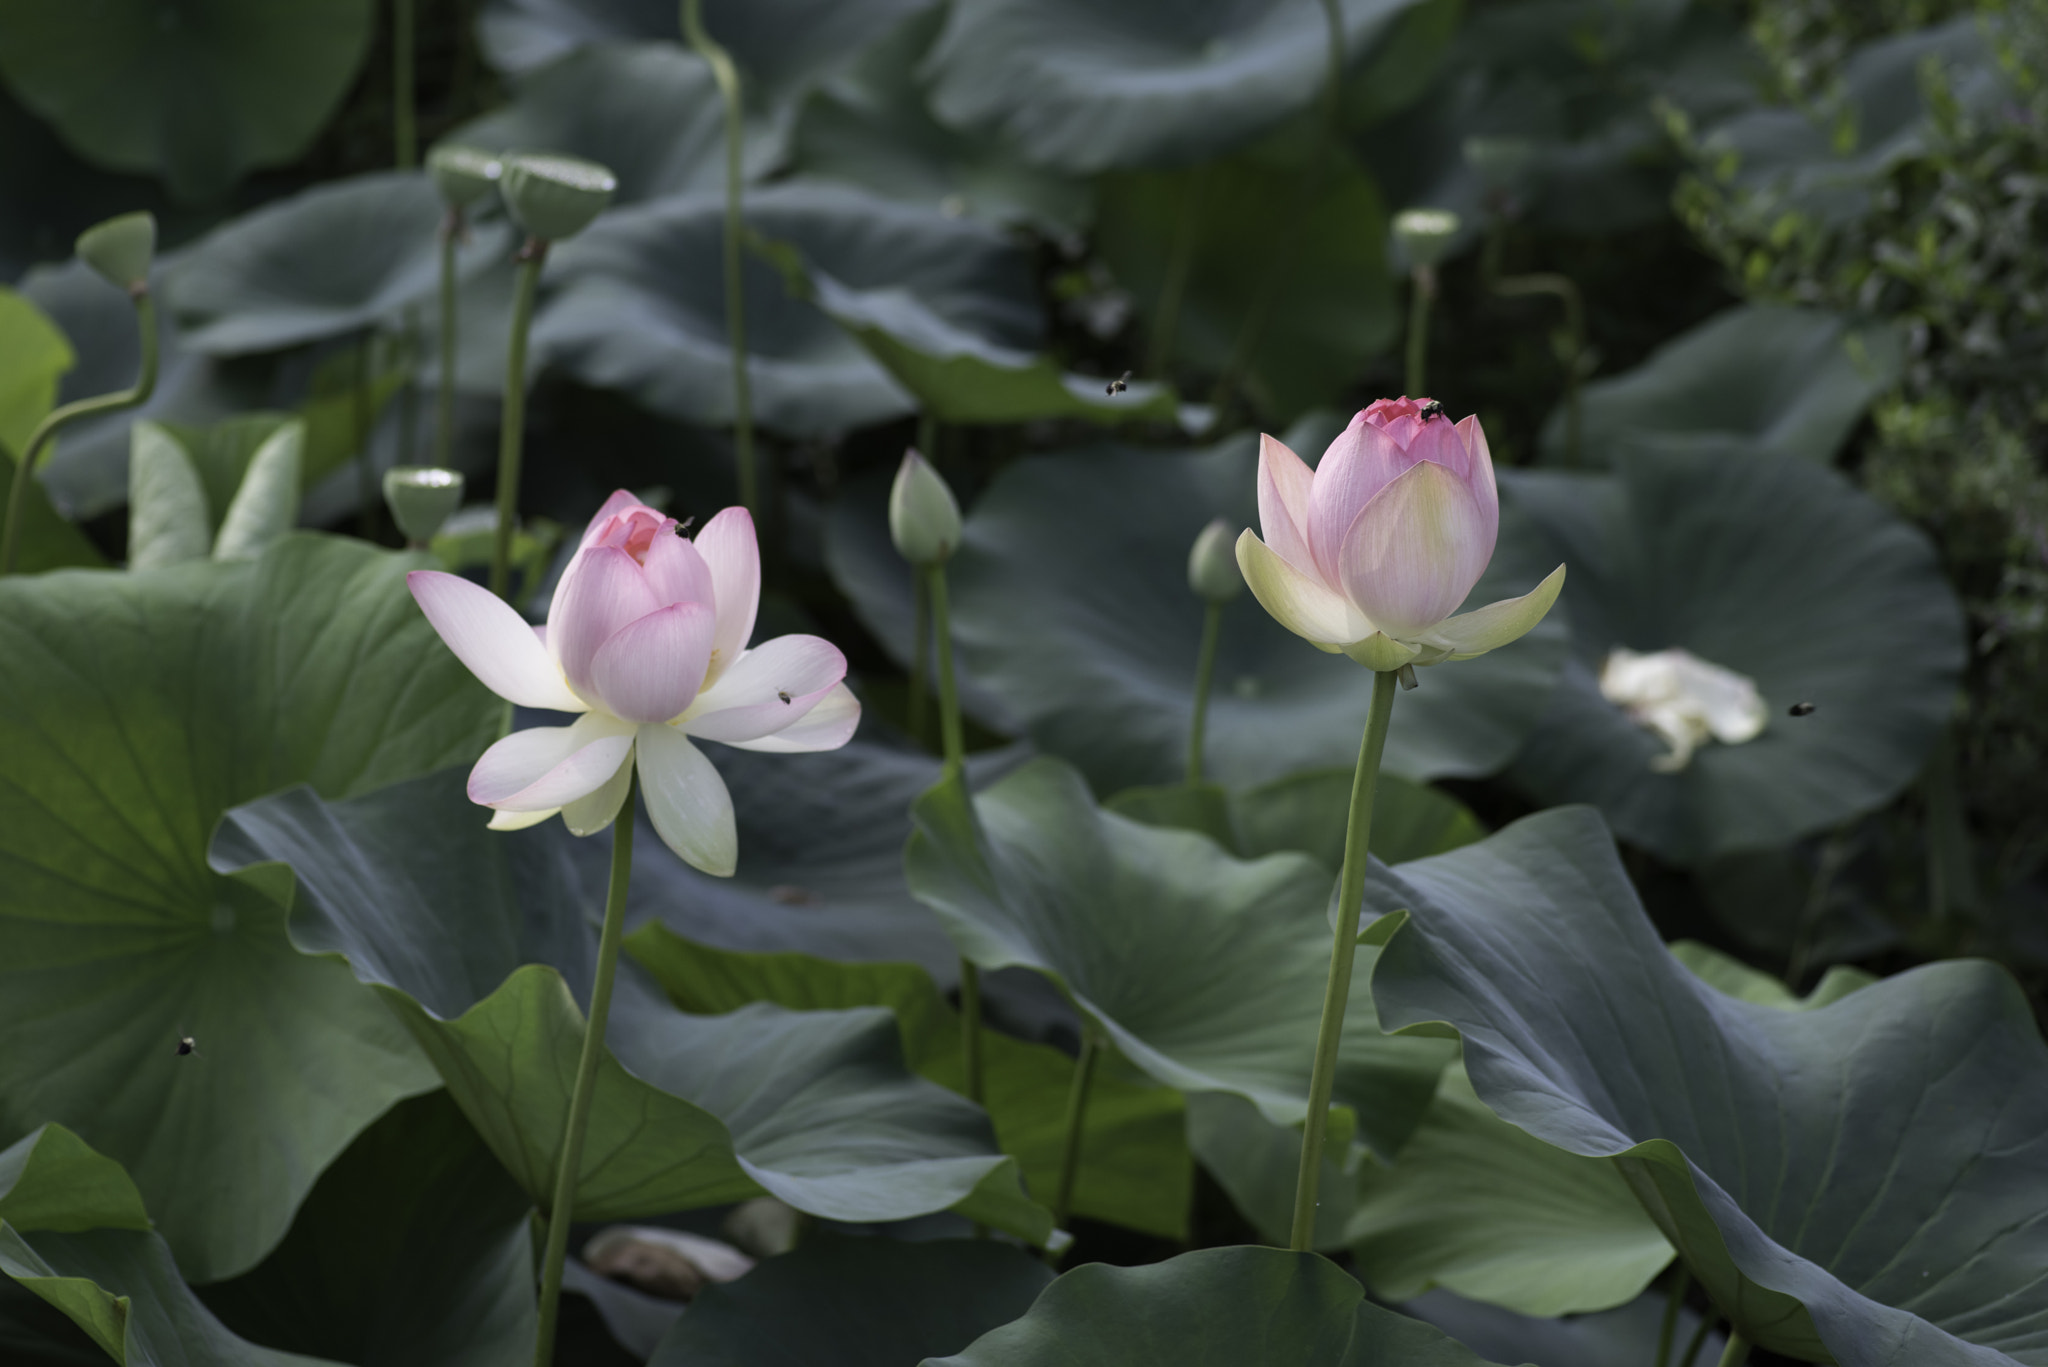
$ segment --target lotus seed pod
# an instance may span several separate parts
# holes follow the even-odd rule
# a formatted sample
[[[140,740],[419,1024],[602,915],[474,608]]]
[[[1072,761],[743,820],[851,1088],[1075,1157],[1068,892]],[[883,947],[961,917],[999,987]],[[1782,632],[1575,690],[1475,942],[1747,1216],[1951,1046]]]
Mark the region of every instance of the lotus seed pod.
[[[500,191],[515,222],[531,237],[550,242],[563,240],[579,232],[610,204],[618,183],[610,170],[596,163],[570,157],[547,155],[519,155],[505,158],[499,182]]]
[[[76,254],[96,272],[113,284],[132,293],[146,289],[156,241],[156,222],[152,213],[144,211],[121,215],[86,229],[76,240]]]
[[[1433,267],[1441,262],[1448,253],[1460,227],[1458,214],[1442,209],[1409,209],[1395,215],[1393,231],[1409,264],[1418,267]]]
[[[943,562],[959,547],[962,529],[960,509],[945,479],[914,449],[905,452],[891,491],[889,506],[889,525],[893,543],[904,559],[917,566]]]
[[[1234,598],[1243,590],[1244,581],[1237,563],[1234,547],[1236,538],[1230,525],[1220,517],[1208,523],[1198,535],[1191,549],[1188,562],[1188,582],[1193,592],[1207,602],[1222,604]]]
[[[502,167],[497,156],[477,148],[456,144],[440,144],[431,149],[426,158],[427,168],[443,200],[453,208],[464,208],[491,192],[500,178]]]
[[[464,476],[459,472],[442,468],[414,466],[396,466],[387,471],[383,480],[384,496],[396,523],[409,542],[423,545],[429,541],[461,503],[465,486]]]

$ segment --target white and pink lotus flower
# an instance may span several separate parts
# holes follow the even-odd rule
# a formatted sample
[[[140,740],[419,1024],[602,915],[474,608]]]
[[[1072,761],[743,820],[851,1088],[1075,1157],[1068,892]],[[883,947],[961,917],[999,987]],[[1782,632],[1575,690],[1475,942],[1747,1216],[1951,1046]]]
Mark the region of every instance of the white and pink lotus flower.
[[[789,752],[837,749],[851,739],[861,707],[845,684],[846,660],[833,644],[812,635],[784,635],[749,649],[761,587],[759,553],[751,515],[741,506],[720,511],[689,541],[676,522],[621,489],[598,511],[558,584],[544,627],[534,627],[489,591],[453,574],[422,570],[407,577],[413,595],[440,636],[476,677],[501,698],[522,706],[583,714],[570,726],[534,727],[504,737],[481,756],[467,782],[470,799],[495,811],[491,828],[512,831],[560,814],[573,834],[589,835],[612,824],[626,799],[635,762],[651,821],[665,843],[692,866],[723,877],[733,873],[738,855],[734,811],[724,781],[693,740],[711,740],[748,750]]]
[[[1263,539],[1246,529],[1236,543],[1239,566],[1259,602],[1284,626],[1327,652],[1340,653],[1381,672],[1471,658],[1517,640],[1538,624],[1556,600],[1566,574],[1562,564],[1529,593],[1453,616],[1491,561],[1498,533],[1499,501],[1488,445],[1475,415],[1454,423],[1429,399],[1379,399],[1357,415],[1313,469],[1271,435],[1261,438],[1258,495]]]

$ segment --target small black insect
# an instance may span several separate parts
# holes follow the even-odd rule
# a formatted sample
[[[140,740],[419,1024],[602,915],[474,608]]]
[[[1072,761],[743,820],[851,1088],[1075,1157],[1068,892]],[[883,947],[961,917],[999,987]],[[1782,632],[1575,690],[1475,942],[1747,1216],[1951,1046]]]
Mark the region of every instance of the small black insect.
[[[779,691],[777,695],[782,703],[787,704],[792,704],[792,695],[787,691]]]
[[[180,1057],[189,1056],[196,1052],[196,1043],[192,1037],[184,1037],[179,1040],[175,1050],[176,1055]]]
[[[1445,407],[1440,401],[1430,400],[1424,404],[1420,412],[1420,419],[1425,422],[1432,418],[1445,416]]]
[[[1816,709],[1816,704],[1806,701],[1793,703],[1788,710],[1790,716],[1797,717],[1803,717],[1811,715]]]
[[[1127,369],[1120,377],[1109,382],[1105,388],[1105,394],[1112,396],[1126,391],[1133,372]]]

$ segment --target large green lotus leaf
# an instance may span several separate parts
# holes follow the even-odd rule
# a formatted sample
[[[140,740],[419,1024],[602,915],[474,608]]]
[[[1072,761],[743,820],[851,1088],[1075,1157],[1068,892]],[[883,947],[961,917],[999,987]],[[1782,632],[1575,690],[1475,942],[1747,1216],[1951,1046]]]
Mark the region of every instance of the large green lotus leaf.
[[[0,286],[0,476],[8,481],[0,498],[0,513],[11,501],[15,468],[35,429],[54,404],[60,377],[73,366],[74,355],[63,334],[29,297]],[[19,524],[18,569],[24,572],[104,563],[102,558],[77,528],[60,517],[39,479],[30,481],[23,492],[24,505]],[[38,464],[46,464],[50,453],[46,445]]]
[[[530,1201],[505,1175],[445,1089],[401,1102],[359,1137],[316,1182],[282,1244],[251,1273],[204,1289],[203,1300],[235,1332],[268,1345],[374,1367],[497,1367],[531,1352],[536,1322]]]
[[[472,756],[493,736],[501,707],[442,645],[403,589],[404,574],[428,561],[321,536],[293,534],[256,562],[187,565],[141,576],[81,570],[0,581],[0,742],[9,780],[0,790],[0,1138],[15,1137],[48,1120],[66,1124],[131,1171],[185,1273],[200,1282],[246,1271],[277,1242],[318,1173],[395,1100],[433,1085],[433,1076],[400,1026],[344,969],[294,953],[275,907],[207,867],[206,847],[217,817],[231,805],[296,782],[340,797]],[[197,1040],[196,1054],[174,1053],[183,1036]]]
[[[0,1153],[0,1272],[67,1316],[115,1362],[130,1367],[203,1362],[228,1367],[313,1367],[327,1361],[274,1351],[243,1340],[223,1326],[185,1284],[163,1239],[152,1231],[140,1194],[118,1163],[98,1153],[62,1127],[47,1124]],[[50,1360],[38,1351],[33,1364]]]
[[[1589,801],[1599,806],[1620,835],[1674,862],[1691,864],[1738,849],[1776,846],[1883,805],[1915,778],[1951,710],[1964,658],[1962,613],[1925,536],[1834,473],[1809,462],[1733,453],[1670,452],[1627,460],[1612,478],[1522,472],[1503,479],[1571,568],[1562,601],[1570,613],[1573,661],[1513,768],[1514,779],[1546,803]],[[1601,696],[1596,679],[1612,648],[1648,651],[1677,647],[1754,680],[1769,713],[1765,730],[1745,745],[1707,744],[1676,774],[1651,770],[1665,746]],[[1786,710],[1799,701],[1816,705],[1811,716],[1789,717]]]
[[[1873,400],[1897,382],[1904,360],[1903,335],[1886,326],[1858,326],[1831,312],[1769,305],[1747,305],[1724,312],[1664,345],[1635,370],[1584,387],[1579,463],[1605,467],[1629,451],[1761,452],[1831,463]],[[1552,462],[1566,459],[1564,416],[1560,409],[1543,429],[1544,452]]]
[[[1080,765],[1101,793],[1181,779],[1204,610],[1186,585],[1186,553],[1204,524],[1220,514],[1234,526],[1255,526],[1256,451],[1248,437],[1203,450],[1173,454],[1104,446],[1017,462],[996,479],[971,510],[961,551],[952,562],[956,636],[974,681],[1026,724],[1040,747]],[[1255,785],[1299,771],[1349,765],[1356,754],[1370,692],[1370,673],[1340,655],[1324,654],[1277,625],[1247,593],[1224,608],[1207,732],[1207,773],[1227,786]],[[1421,686],[1398,700],[1386,749],[1385,768],[1410,779],[1489,774],[1509,761],[1541,714],[1567,654],[1563,621],[1555,614],[1527,638],[1479,659],[1420,671]],[[1508,510],[1504,510],[1500,549],[1469,601],[1474,606],[1527,592],[1559,559]]]
[[[722,248],[724,209],[722,194],[674,197],[613,212],[556,251],[551,262],[556,287],[534,326],[535,352],[592,385],[623,390],[656,412],[690,422],[722,426],[732,419],[731,356],[726,341]],[[853,290],[892,288],[906,291],[943,321],[1001,347],[1033,347],[1041,323],[1028,257],[994,226],[917,209],[841,186],[790,182],[752,191],[744,207],[751,232],[794,250],[806,264]],[[813,304],[794,295],[777,267],[750,251],[745,258],[749,371],[755,415],[762,425],[794,435],[820,435],[908,414],[916,402],[856,341]]]
[[[1049,1286],[1024,1317],[986,1334],[956,1356],[930,1361],[926,1367],[1126,1367],[1139,1363],[1172,1363],[1195,1367],[1480,1367],[1481,1359],[1431,1326],[1370,1303],[1353,1277],[1318,1255],[1239,1245],[1199,1251],[1147,1266],[1121,1268],[1099,1263],[1076,1267]]]
[[[2024,996],[2003,970],[1984,962],[1935,963],[1863,988],[1826,1006],[1798,1011],[1736,999],[1692,976],[1660,943],[1596,814],[1579,807],[1530,816],[1482,843],[1376,875],[1367,903],[1408,913],[1376,921],[1366,940],[1386,942],[1371,989],[1390,1027],[1459,1034],[1475,1093],[1500,1118],[1565,1151],[1612,1160],[1720,1310],[1752,1344],[1799,1359],[1847,1366],[2048,1363],[2048,1053]]]
[[[1247,1098],[1275,1125],[1300,1124],[1307,1111],[1309,1072],[1329,958],[1331,877],[1314,859],[1288,853],[1244,863],[1195,832],[1146,826],[1096,808],[1079,773],[1057,760],[1041,757],[971,799],[958,779],[940,782],[912,808],[916,830],[904,857],[912,891],[939,914],[962,954],[986,969],[1018,965],[1053,978],[1124,1058],[1162,1083],[1191,1093],[1226,1092]],[[1362,971],[1350,999],[1335,1096],[1356,1110],[1360,1133],[1381,1153],[1395,1153],[1425,1106],[1449,1054],[1437,1042],[1391,1039],[1380,1032]]]
[[[820,1232],[795,1251],[767,1261],[738,1281],[706,1287],[655,1349],[649,1367],[767,1367],[771,1364],[830,1363],[837,1367],[899,1367],[960,1350],[986,1332],[1023,1316],[1053,1276],[1042,1262],[1013,1247],[987,1240],[900,1241],[884,1238],[850,1238]]]
[[[13,1367],[105,1367],[109,1355],[81,1328],[65,1314],[12,1279],[0,1279],[0,1356]]]
[[[1559,1319],[1533,1318],[1437,1289],[1406,1303],[1399,1308],[1440,1328],[1484,1357],[1504,1362],[1525,1362],[1534,1367],[1644,1367],[1655,1362],[1668,1297],[1654,1289],[1625,1307]],[[1708,1330],[1690,1364],[1680,1360],[1684,1348],[1692,1343],[1704,1316],[1687,1305],[1680,1308],[1668,1367],[1710,1367],[1719,1362],[1725,1348],[1725,1335]]]
[[[1049,234],[1068,235],[1085,229],[1091,214],[1091,194],[1085,182],[1027,163],[1013,148],[992,138],[964,134],[940,124],[931,114],[917,69],[946,12],[936,7],[909,19],[814,93],[800,114],[792,137],[791,160],[796,174],[846,182],[927,207],[1038,227]]]
[[[1354,387],[1361,371],[1397,338],[1399,324],[1386,256],[1387,209],[1376,183],[1343,152],[1330,147],[1319,125],[1300,120],[1283,133],[1229,159],[1189,170],[1120,173],[1099,181],[1095,246],[1121,286],[1129,290],[1149,324],[1156,324],[1170,268],[1170,245],[1191,222],[1192,243],[1171,346],[1171,357],[1211,373],[1233,372],[1259,410],[1284,420],[1333,401]]]
[[[370,0],[301,0],[285,6],[262,0],[195,0],[170,9],[149,0],[116,0],[102,5],[9,5],[0,14],[0,73],[26,106],[55,125],[68,145],[90,160],[112,169],[160,175],[181,199],[198,200],[219,196],[250,170],[292,162],[305,150],[353,83],[369,45],[376,14]]]
[[[438,227],[445,209],[429,178],[419,172],[378,172],[316,186],[221,226],[163,272],[163,290],[182,327],[184,346],[200,352],[228,355],[271,350],[360,331],[394,319],[404,307],[432,297],[439,277]],[[458,253],[458,271],[475,271],[507,249],[510,232],[501,221],[476,224]]]
[[[1180,3],[1152,0],[1105,7],[1079,0],[964,0],[954,5],[927,63],[935,112],[950,125],[999,131],[1035,161],[1074,173],[1187,164],[1211,159],[1311,103],[1327,85],[1329,28],[1323,7],[1308,0]],[[1356,62],[1414,0],[1340,0],[1346,55]]]
[[[671,42],[603,43],[578,48],[518,81],[513,104],[457,128],[445,140],[494,151],[545,152],[580,156],[609,168],[619,180],[615,203],[629,204],[680,192],[722,191],[725,176],[724,111],[709,68],[702,58]],[[745,169],[750,179],[769,170],[778,149],[750,124]]]
[[[696,1014],[723,1014],[761,1000],[799,1011],[883,1005],[895,1014],[907,1064],[923,1075],[964,1094],[966,1085],[959,1019],[922,968],[902,963],[837,963],[801,954],[746,954],[694,944],[659,925],[648,925],[627,939],[627,947],[681,1009]],[[1073,1199],[1074,1213],[1175,1239],[1186,1238],[1192,1174],[1184,1133],[1182,1097],[1174,1090],[1104,1070],[1093,1078]],[[1067,1053],[983,1027],[981,1039],[985,1103],[1002,1148],[1020,1161],[1029,1189],[1049,1202],[1057,1185],[1065,1132],[1065,1110],[1075,1063]]]
[[[464,795],[463,774],[451,770],[339,804],[300,788],[230,812],[213,849],[215,862],[290,904],[292,940],[307,953],[339,956],[390,1005],[414,1035],[485,1142],[531,1199],[549,1200],[581,1042],[605,884],[580,877],[558,823],[514,834],[490,832]],[[1042,1240],[1050,1218],[1022,1195],[1015,1164],[995,1153],[985,1116],[964,1100],[904,1072],[892,1018],[883,1010],[795,1012],[762,1003],[715,1019],[682,1014],[629,963],[622,968],[591,1113],[574,1214],[581,1220],[631,1219],[770,1193],[814,1215],[857,1222],[901,1218],[952,1208]]]

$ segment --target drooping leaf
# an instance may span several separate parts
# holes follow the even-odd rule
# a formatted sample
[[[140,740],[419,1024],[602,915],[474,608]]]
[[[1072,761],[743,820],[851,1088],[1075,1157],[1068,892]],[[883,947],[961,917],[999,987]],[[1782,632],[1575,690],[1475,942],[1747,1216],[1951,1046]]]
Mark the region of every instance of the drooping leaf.
[[[957,779],[939,783],[912,808],[917,830],[904,857],[912,891],[938,913],[963,955],[986,969],[1015,965],[1036,970],[1055,981],[1122,1057],[1162,1083],[1190,1092],[1225,1092],[1245,1097],[1276,1125],[1299,1124],[1307,1110],[1308,1081],[1329,955],[1331,876],[1317,862],[1295,854],[1242,863],[1194,832],[1146,827],[1096,808],[1079,773],[1054,759],[1036,759],[971,800]],[[1448,1056],[1436,1042],[1382,1036],[1361,973],[1350,1000],[1335,1092],[1374,1149],[1391,1155],[1415,1123]]]
[[[492,1367],[530,1354],[536,1323],[530,1201],[505,1175],[445,1090],[403,1101],[357,1138],[314,1185],[283,1242],[254,1270],[204,1290],[206,1305],[236,1332],[274,1346],[376,1367]]]
[[[1052,1283],[1024,1317],[988,1333],[956,1356],[931,1360],[926,1367],[1127,1367],[1135,1363],[1169,1362],[1198,1367],[1480,1367],[1481,1359],[1431,1326],[1367,1302],[1358,1283],[1334,1264],[1313,1254],[1243,1246],[1198,1251],[1148,1266],[1120,1268],[1097,1262],[1079,1267]]]
[[[55,125],[69,146],[103,167],[162,176],[180,199],[203,200],[219,196],[252,169],[291,162],[306,149],[352,84],[369,47],[375,12],[370,0],[308,0],[280,7],[263,0],[203,0],[168,10],[147,0],[119,0],[100,6],[10,5],[0,17],[0,72],[25,105]]]
[[[317,1174],[395,1100],[433,1085],[433,1075],[391,1015],[341,967],[294,953],[275,906],[207,868],[206,848],[216,817],[230,805],[298,781],[341,796],[474,755],[494,734],[499,706],[441,644],[403,589],[404,572],[429,562],[318,536],[291,535],[255,563],[184,565],[145,575],[81,572],[0,580],[0,743],[10,780],[0,791],[0,1138],[16,1137],[49,1120],[65,1124],[132,1172],[181,1268],[201,1282],[249,1268],[276,1243]],[[193,1037],[198,1052],[178,1056],[180,1038]]]
[[[305,422],[296,419],[281,426],[255,450],[242,481],[226,511],[213,548],[213,557],[219,560],[254,560],[291,529],[297,520],[306,432]]]
[[[1482,1355],[1499,1362],[1525,1362],[1530,1367],[1641,1367],[1655,1362],[1668,1297],[1655,1289],[1625,1307],[1561,1319],[1536,1318],[1459,1297],[1438,1289],[1402,1305],[1401,1310],[1434,1325]],[[1709,1328],[1690,1364],[1682,1362],[1683,1353],[1700,1330],[1703,1314],[1684,1305],[1677,1320],[1669,1367],[1711,1367],[1722,1359],[1726,1336]]]
[[[238,355],[338,337],[395,320],[404,307],[430,298],[438,285],[438,226],[445,210],[424,172],[378,172],[318,185],[222,225],[163,271],[162,290],[182,326],[184,346],[211,355]],[[473,224],[468,241],[458,250],[458,270],[467,275],[508,250],[509,231],[501,220]]]
[[[1951,709],[1963,656],[1961,614],[1924,535],[1826,469],[1776,456],[1670,452],[1630,459],[1611,478],[1521,472],[1504,481],[1571,568],[1561,604],[1570,611],[1573,662],[1512,770],[1516,780],[1545,802],[1593,801],[1621,835],[1675,862],[1694,863],[1732,850],[1779,845],[1884,804],[1915,777]],[[1769,714],[1763,733],[1745,744],[1707,744],[1677,773],[1654,772],[1649,765],[1666,747],[1602,697],[1596,679],[1612,648],[1648,651],[1677,647],[1754,680]],[[1816,705],[1810,716],[1786,715],[1800,701]]]
[[[766,1367],[772,1363],[831,1363],[838,1367],[899,1367],[963,1349],[982,1334],[1024,1315],[1052,1276],[1043,1263],[1012,1247],[989,1240],[906,1242],[884,1238],[850,1238],[822,1232],[793,1252],[768,1260],[738,1281],[708,1287],[663,1339],[648,1362],[652,1367]]]
[[[140,420],[131,431],[133,444],[129,465],[129,566],[136,570],[153,570],[207,558],[212,541],[212,524],[206,490],[198,470],[180,442],[159,424]]]
[[[1476,845],[1376,876],[1367,904],[1408,911],[1373,924],[1367,940],[1386,941],[1371,989],[1389,1025],[1460,1033],[1474,1092],[1495,1114],[1562,1150],[1612,1161],[1724,1314],[1754,1345],[1797,1358],[1855,1367],[2048,1362],[2048,1256],[2048,1054],[2023,995],[2002,970],[1981,961],[1932,964],[1863,988],[1824,1007],[1796,1011],[1734,999],[1689,974],[1658,942],[1598,817],[1582,809],[1539,813]]]
[[[682,1009],[698,1014],[723,1014],[762,1000],[800,1011],[882,1005],[895,1013],[907,1063],[919,1073],[964,1094],[966,1087],[959,1018],[940,996],[929,975],[915,965],[884,963],[841,964],[800,954],[743,954],[693,944],[659,925],[648,925],[629,938],[626,947]],[[1085,1118],[1083,1153],[1073,1192],[1073,1212],[1175,1239],[1186,1237],[1192,1175],[1184,1135],[1183,1102],[1178,1092],[1102,1069],[1094,1076]],[[1076,1061],[1064,1052],[983,1027],[981,1041],[985,1103],[1003,1150],[1018,1159],[1030,1191],[1049,1205],[1056,1189],[1065,1133],[1065,1108]]]
[[[223,823],[213,859],[263,895],[289,901],[292,940],[308,954],[340,956],[404,1021],[492,1152],[534,1201],[549,1201],[582,1038],[604,884],[579,878],[558,822],[514,834],[489,832],[463,794],[463,774],[451,770],[335,805],[302,788],[234,810]],[[893,1021],[884,1010],[793,1012],[763,1003],[716,1019],[681,1014],[630,964],[622,966],[592,1108],[575,1216],[587,1220],[629,1219],[769,1194],[822,1217],[866,1223],[959,1207],[979,1219],[1042,1240],[1051,1231],[1047,1213],[1024,1198],[1014,1163],[995,1154],[985,1118],[970,1104],[904,1071]]]
[[[727,348],[721,259],[724,210],[722,194],[675,197],[614,212],[554,253],[550,270],[557,285],[534,326],[535,352],[593,385],[624,390],[656,412],[695,423],[724,426],[732,417],[731,357]],[[840,186],[790,182],[755,190],[744,200],[748,228],[761,239],[793,249],[807,266],[854,290],[899,288],[949,326],[1009,349],[1034,347],[1041,324],[1027,258],[1005,235],[989,225],[920,210]],[[914,400],[853,338],[811,303],[794,296],[779,270],[751,251],[744,260],[749,371],[755,415],[764,426],[794,435],[819,435],[912,412]]]
[[[1872,401],[1896,382],[1904,361],[1903,338],[1896,330],[1880,326],[1853,326],[1847,319],[1822,311],[1748,304],[1722,313],[1664,345],[1637,369],[1584,387],[1579,464],[1607,467],[1622,453],[1677,450],[1771,454],[1831,463]],[[1566,459],[1564,414],[1555,412],[1543,432],[1544,454],[1553,462]]]

